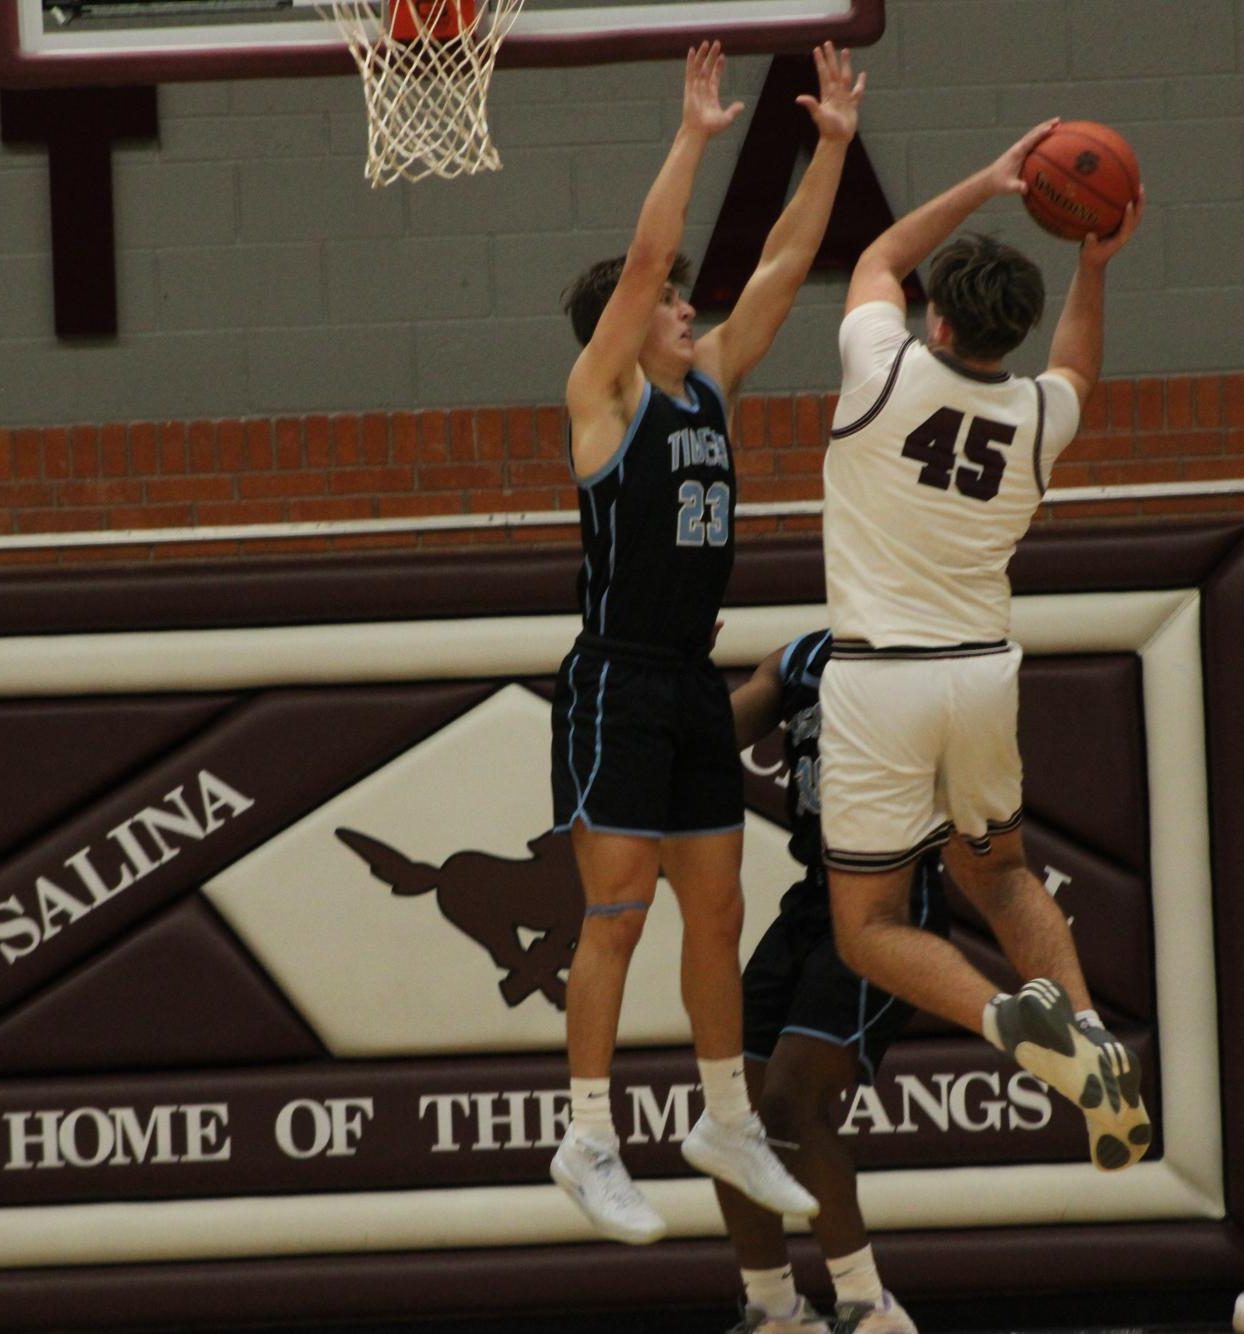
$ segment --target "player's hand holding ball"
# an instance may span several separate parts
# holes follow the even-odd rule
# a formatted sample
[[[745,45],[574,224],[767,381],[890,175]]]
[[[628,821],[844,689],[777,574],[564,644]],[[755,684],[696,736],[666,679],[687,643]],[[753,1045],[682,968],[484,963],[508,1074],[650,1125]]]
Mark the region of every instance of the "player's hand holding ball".
[[[1144,199],[1136,156],[1127,141],[1110,127],[1091,121],[1058,122],[1029,149],[1020,166],[1020,177],[1026,187],[1022,197],[1029,213],[1042,228],[1064,239],[1082,241],[1090,235],[1102,242],[1120,232],[1132,206],[1129,235]]]

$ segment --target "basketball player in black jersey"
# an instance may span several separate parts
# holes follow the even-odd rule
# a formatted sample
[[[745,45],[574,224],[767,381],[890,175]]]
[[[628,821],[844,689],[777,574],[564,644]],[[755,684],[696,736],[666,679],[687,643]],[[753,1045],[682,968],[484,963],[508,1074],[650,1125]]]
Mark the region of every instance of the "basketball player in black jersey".
[[[860,1082],[871,1082],[887,1048],[913,1014],[912,1008],[851,972],[837,954],[829,912],[828,880],[822,857],[819,768],[820,680],[833,643],[829,630],[809,632],[769,656],[731,696],[738,747],[746,750],[784,723],[783,739],[790,854],[807,872],[782,898],[779,914],[758,943],[743,973],[744,1043],[747,1082],[774,1143],[786,1146],[787,1160],[823,1206],[811,1227],[826,1259],[837,1297],[836,1315],[822,1319],[795,1289],[781,1220],[719,1182],[716,1189],[742,1274],[748,1303],[742,1324],[731,1334],[917,1334],[913,1322],[880,1282],[857,1199],[855,1168],[829,1117],[842,1095]],[[909,911],[914,926],[945,936],[950,924],[935,852],[921,859],[912,883]]]
[[[799,97],[819,131],[818,145],[799,187],[769,234],[760,260],[729,318],[698,341],[691,330],[694,311],[678,290],[685,264],[677,255],[694,178],[708,141],[735,121],[742,104],[722,108],[719,89],[724,62],[719,42],[688,52],[681,127],[644,203],[627,256],[595,265],[571,287],[566,304],[582,349],[567,383],[571,465],[579,488],[584,559],[579,585],[583,630],[561,667],[554,704],[553,785],[556,824],[571,835],[588,907],[566,989],[572,1121],[551,1166],[552,1175],[601,1232],[622,1242],[651,1242],[666,1229],[622,1166],[611,1114],[609,1079],[626,974],[661,872],[673,887],[683,919],[681,982],[707,1107],[682,1148],[687,1160],[778,1212],[811,1216],[818,1203],[781,1167],[750,1104],[743,1075],[740,977],[742,784],[728,694],[709,658],[710,640],[732,563],[735,478],[729,433],[730,417],[744,377],[768,350],[812,264],[829,218],[864,84],[829,43],[815,50],[820,95]]]

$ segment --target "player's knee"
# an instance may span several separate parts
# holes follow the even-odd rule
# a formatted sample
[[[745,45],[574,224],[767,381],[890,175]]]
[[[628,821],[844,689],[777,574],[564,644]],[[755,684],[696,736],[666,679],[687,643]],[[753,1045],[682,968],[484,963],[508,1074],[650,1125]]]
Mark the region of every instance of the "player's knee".
[[[835,944],[840,957],[850,970],[862,976],[867,976],[874,949],[874,942],[892,921],[887,917],[871,915],[867,917],[854,918],[841,925],[835,919]]]
[[[723,949],[736,950],[741,937],[744,918],[744,906],[741,888],[736,886],[732,893],[724,893],[695,905],[692,911],[684,911],[684,929],[688,937],[702,944],[715,944]]]
[[[1008,892],[1028,875],[1027,865],[1021,838],[1004,835],[991,838],[987,852],[960,838],[952,839],[944,851],[946,866],[957,883],[968,892],[975,889],[981,892]]]
[[[865,967],[869,953],[861,931],[855,924],[851,924],[849,929],[843,930],[836,925],[835,942],[840,957],[848,969],[863,976],[866,971]]]
[[[580,948],[589,941],[591,947],[606,953],[629,957],[638,943],[643,931],[647,914],[647,905],[637,902],[590,906],[586,911],[580,938]]]
[[[1033,892],[1045,893],[1022,861],[983,859],[969,883],[962,886],[972,902],[988,916],[998,912],[1004,912],[1018,900]]]
[[[794,1078],[767,1079],[757,1109],[770,1138],[789,1144],[801,1144],[807,1139],[810,1128],[825,1119],[828,1108],[819,1106],[823,1100],[816,1096],[808,1081]]]

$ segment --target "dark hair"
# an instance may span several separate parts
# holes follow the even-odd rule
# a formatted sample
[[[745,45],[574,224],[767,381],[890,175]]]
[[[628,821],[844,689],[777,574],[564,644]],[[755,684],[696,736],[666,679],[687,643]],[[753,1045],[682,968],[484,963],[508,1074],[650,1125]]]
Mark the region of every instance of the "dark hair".
[[[933,256],[927,295],[951,326],[954,350],[962,355],[985,360],[998,360],[1018,346],[1040,319],[1044,308],[1044,284],[1040,268],[1023,254],[991,237],[973,233],[956,238]]]
[[[563,292],[561,298],[563,311],[570,316],[575,335],[581,345],[586,346],[591,339],[604,309],[617,285],[625,264],[626,255],[596,262],[575,279]],[[687,285],[692,266],[686,255],[679,253],[675,257],[667,280],[679,286]]]

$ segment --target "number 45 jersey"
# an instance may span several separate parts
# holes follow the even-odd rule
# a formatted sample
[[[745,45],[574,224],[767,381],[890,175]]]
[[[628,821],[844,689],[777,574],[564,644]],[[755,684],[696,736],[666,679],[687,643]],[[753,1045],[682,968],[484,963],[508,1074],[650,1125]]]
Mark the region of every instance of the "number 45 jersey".
[[[1011,592],[1006,567],[1044,493],[1048,470],[1078,429],[1079,407],[1075,391],[1063,376],[1048,373],[1033,379],[969,368],[941,350],[933,351],[908,333],[901,308],[885,301],[858,306],[843,321],[840,331],[843,383],[826,458],[824,530],[829,621],[838,641],[863,640],[877,648],[992,643],[1009,637]]]
[[[586,632],[603,638],[697,654],[707,652],[733,562],[735,483],[725,404],[719,387],[701,372],[691,371],[686,378],[687,400],[673,398],[646,382],[640,406],[620,446],[608,463],[590,477],[578,478],[583,559],[577,591]]]

